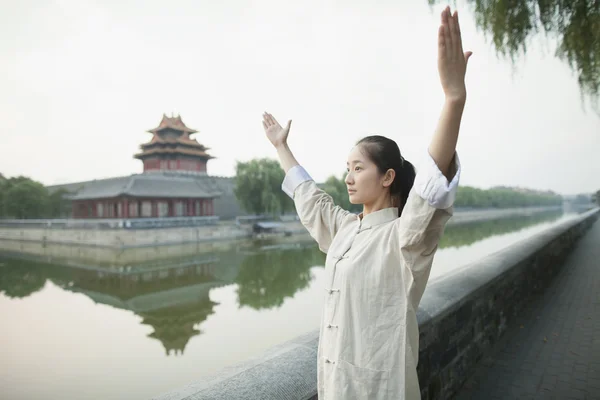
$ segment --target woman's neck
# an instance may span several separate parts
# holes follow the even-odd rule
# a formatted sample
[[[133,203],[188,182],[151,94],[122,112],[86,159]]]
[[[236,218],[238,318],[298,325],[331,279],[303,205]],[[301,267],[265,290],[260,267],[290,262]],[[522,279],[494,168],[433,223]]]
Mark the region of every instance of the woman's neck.
[[[383,209],[392,207],[392,202],[390,196],[383,196],[372,203],[368,203],[363,204],[363,214],[362,212],[363,217],[369,214]]]

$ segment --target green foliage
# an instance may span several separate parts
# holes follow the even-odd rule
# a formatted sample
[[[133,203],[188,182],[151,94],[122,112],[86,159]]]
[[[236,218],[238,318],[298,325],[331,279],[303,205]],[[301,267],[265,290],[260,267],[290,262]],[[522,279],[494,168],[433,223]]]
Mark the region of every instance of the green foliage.
[[[69,192],[63,189],[59,189],[49,194],[47,200],[47,215],[54,217],[66,217],[70,216],[71,212],[71,205],[70,201],[66,200],[65,196]]]
[[[314,265],[320,265],[311,262],[319,250],[315,247],[314,248],[272,251],[264,251],[247,256],[243,261],[236,282],[238,286],[238,297],[240,306],[246,306],[256,309],[267,309],[280,307],[287,298],[291,298],[299,291],[308,287],[312,279],[310,268]]]
[[[4,198],[4,207],[7,214],[15,218],[41,218],[47,215],[47,205],[48,193],[45,187],[39,183],[26,178],[22,179],[17,178],[7,189]]]
[[[588,96],[596,107],[600,88],[600,1],[594,0],[466,0],[472,5],[477,26],[492,37],[492,41],[498,54],[504,57],[509,56],[513,63],[520,53],[526,54],[528,38],[541,31],[557,39],[556,56],[567,63],[577,74],[582,95]],[[428,0],[430,5],[443,2],[440,0]]]
[[[552,222],[558,220],[563,214],[562,210],[556,210],[533,214],[530,216],[517,216],[506,218],[502,218],[480,222],[476,222],[465,224],[451,225],[446,228],[439,244],[439,248],[457,248],[470,245],[489,237],[518,231],[539,224]]]
[[[475,188],[467,186],[459,186],[455,203],[455,207],[474,208],[505,208],[535,206],[544,206],[561,205],[563,200],[561,196],[550,192],[544,193],[534,191],[511,189],[513,188],[496,188],[485,190]]]
[[[5,216],[6,214],[5,205],[5,201],[6,193],[8,189],[9,186],[8,181],[1,173],[0,176],[0,218]]]
[[[70,214],[70,204],[64,197],[67,191],[61,190],[51,193],[40,183],[23,176],[15,177],[7,179],[0,174],[0,218],[51,218],[64,216]]]
[[[334,176],[330,176],[321,187],[325,192],[331,196],[335,204],[346,210],[353,212],[362,212],[362,205],[357,205],[350,203],[347,187],[345,183],[345,174],[338,179]]]
[[[459,186],[455,203],[455,207],[468,208],[503,208],[537,206],[549,206],[562,204],[562,196],[550,192],[543,193],[527,190],[520,190],[509,188],[497,188],[486,190],[479,189],[467,186]],[[358,212],[362,211],[362,205],[355,205],[350,203],[345,182],[343,176],[339,179],[334,176],[330,176],[322,186],[322,189],[330,195],[333,199],[335,204],[347,210],[354,212]]]
[[[595,201],[600,207],[600,190],[599,190],[591,197],[593,197],[593,201]]]
[[[47,279],[46,274],[44,269],[40,268],[33,262],[25,260],[13,260],[1,259],[3,265],[0,269],[0,293],[9,298],[24,298],[42,289]]]
[[[238,200],[244,209],[249,212],[257,215],[268,214],[275,216],[294,209],[293,201],[281,190],[281,185],[285,175],[278,162],[274,160],[263,158],[265,159],[255,159],[248,162],[237,162],[236,167],[235,185],[234,192]]]

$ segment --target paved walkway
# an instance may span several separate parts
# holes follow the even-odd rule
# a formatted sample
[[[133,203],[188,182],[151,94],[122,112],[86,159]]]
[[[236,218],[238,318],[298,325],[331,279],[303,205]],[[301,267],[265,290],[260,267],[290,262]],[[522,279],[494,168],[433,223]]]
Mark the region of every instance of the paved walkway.
[[[483,360],[478,370],[465,384],[454,400],[479,399],[584,399],[595,400],[600,399],[600,218],[578,242],[562,269],[542,295],[534,299],[520,314],[498,344],[492,355]]]

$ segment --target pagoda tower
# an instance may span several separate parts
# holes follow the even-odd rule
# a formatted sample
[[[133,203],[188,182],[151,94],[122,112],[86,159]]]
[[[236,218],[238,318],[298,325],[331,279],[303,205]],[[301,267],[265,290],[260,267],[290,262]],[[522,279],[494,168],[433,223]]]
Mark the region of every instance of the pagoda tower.
[[[233,179],[228,177],[213,177],[207,173],[207,162],[215,157],[207,153],[209,149],[190,136],[198,132],[186,126],[179,115],[168,117],[164,113],[159,126],[148,131],[153,135],[149,142],[140,145],[142,151],[133,156],[143,162],[143,172],[129,175],[53,186],[50,190],[66,190],[72,206],[72,218],[117,218],[121,219],[179,217],[211,217],[215,216],[232,218],[243,213],[235,199]],[[215,202],[217,198],[220,203],[219,214],[215,212]]]
[[[180,115],[173,117],[168,117],[163,113],[163,117],[158,127],[157,127],[146,132],[153,133],[152,139],[147,143],[140,145],[142,152],[134,155],[134,158],[142,160],[144,173],[151,172],[173,171],[186,173],[201,174],[207,174],[207,162],[214,157],[210,156],[207,152],[208,148],[189,136],[199,131],[188,128],[182,120]]]

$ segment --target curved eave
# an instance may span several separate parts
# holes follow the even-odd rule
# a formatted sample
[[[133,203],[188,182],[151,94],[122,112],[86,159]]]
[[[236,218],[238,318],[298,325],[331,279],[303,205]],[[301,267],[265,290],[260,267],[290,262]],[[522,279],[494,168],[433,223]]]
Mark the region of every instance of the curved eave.
[[[144,152],[136,154],[132,157],[141,160],[152,157],[161,156],[171,156],[175,155],[176,156],[180,156],[189,158],[190,157],[194,157],[199,159],[203,161],[207,161],[216,158],[216,157],[206,154],[207,153],[200,154],[189,152],[183,152],[179,150],[175,151],[166,151],[162,149],[150,152]]]

